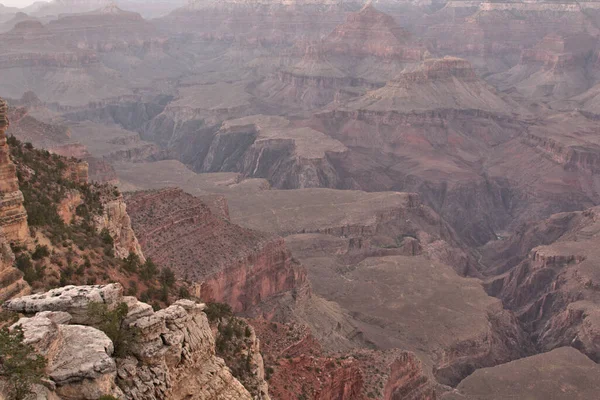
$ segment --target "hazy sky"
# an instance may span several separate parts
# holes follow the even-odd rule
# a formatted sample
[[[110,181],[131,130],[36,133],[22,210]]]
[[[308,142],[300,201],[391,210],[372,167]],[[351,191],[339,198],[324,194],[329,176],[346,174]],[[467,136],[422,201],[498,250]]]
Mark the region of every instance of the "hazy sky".
[[[10,6],[23,7],[27,6],[35,2],[37,0],[0,0],[0,4],[2,4],[6,6]]]

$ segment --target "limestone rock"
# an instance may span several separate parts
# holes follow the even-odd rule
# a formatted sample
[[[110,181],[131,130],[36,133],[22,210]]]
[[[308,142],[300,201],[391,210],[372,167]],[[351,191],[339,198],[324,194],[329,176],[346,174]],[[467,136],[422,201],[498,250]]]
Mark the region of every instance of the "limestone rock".
[[[202,305],[188,300],[181,300],[165,309],[155,312],[150,305],[137,301],[134,297],[122,297],[122,287],[117,284],[102,286],[69,286],[44,293],[11,300],[5,304],[5,308],[33,316],[29,318],[22,318],[14,326],[22,326],[26,340],[48,359],[47,374],[49,380],[45,386],[36,389],[39,393],[38,398],[64,400],[95,400],[106,393],[124,400],[177,400],[181,399],[216,400],[251,400],[252,396],[232,374],[224,361],[215,355],[215,341]],[[87,307],[92,302],[100,302],[110,306],[124,302],[128,304],[129,312],[123,323],[137,332],[131,345],[131,353],[125,358],[112,358],[114,346],[108,336],[93,326],[95,322],[86,317]],[[258,384],[264,392],[263,400],[268,400],[267,385],[264,379],[264,368],[256,340],[256,353],[255,360]]]
[[[72,317],[72,322],[78,324],[83,324],[88,325],[92,322],[87,314],[88,307],[90,303],[103,303],[109,306],[114,305],[121,301],[123,289],[120,284],[111,284],[103,286],[67,286],[51,290],[45,293],[26,296],[10,300],[5,303],[4,307],[9,310],[29,315],[46,311],[60,311],[69,313]]]
[[[21,318],[13,327],[21,326],[25,336],[25,342],[31,344],[38,352],[46,357],[48,363],[46,373],[49,378],[47,386],[54,388],[51,394],[47,394],[40,388],[41,395],[51,399],[53,395],[58,395],[59,399],[77,400],[84,399],[94,400],[105,394],[119,396],[123,393],[116,386],[116,362],[111,356],[113,352],[113,343],[104,333],[93,327],[77,325],[64,325],[59,323],[69,321],[69,314],[62,312],[42,312],[31,318]]]
[[[105,203],[104,204],[104,211],[102,216],[95,220],[98,231],[102,231],[103,229],[107,229],[114,241],[114,247],[115,255],[119,258],[126,258],[131,253],[136,254],[143,263],[145,258],[140,245],[131,226],[131,220],[127,212],[127,207],[122,197],[118,197]]]

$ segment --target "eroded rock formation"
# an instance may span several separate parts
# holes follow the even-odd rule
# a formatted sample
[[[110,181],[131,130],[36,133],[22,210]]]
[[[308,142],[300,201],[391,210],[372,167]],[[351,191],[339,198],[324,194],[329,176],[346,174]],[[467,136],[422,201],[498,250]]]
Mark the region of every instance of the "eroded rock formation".
[[[179,277],[190,280],[197,285],[197,295],[207,301],[216,301],[230,304],[235,311],[247,311],[261,302],[284,292],[305,290],[305,273],[286,248],[282,238],[237,226],[221,216],[214,214],[203,202],[179,189],[166,189],[161,191],[139,192],[128,196],[126,200],[133,225],[146,256],[163,265],[170,265]]]
[[[31,290],[30,286],[23,278],[23,274],[16,268],[13,265],[15,257],[6,239],[3,234],[0,234],[0,303],[15,297],[29,294]]]
[[[233,377],[223,361],[215,356],[215,341],[202,305],[189,301],[181,300],[163,310],[154,312],[150,305],[139,302],[135,298],[122,296],[122,287],[117,284],[103,286],[66,287],[42,294],[16,299],[5,304],[6,309],[30,315],[18,321],[15,326],[22,326],[26,340],[48,358],[47,370],[51,385],[47,391],[61,399],[96,399],[100,396],[110,394],[119,398],[135,400],[149,399],[248,400],[252,398],[246,389]],[[91,303],[102,303],[111,308],[123,302],[129,305],[129,313],[123,323],[138,332],[126,358],[113,359],[113,343],[105,334],[94,327],[95,321],[89,317],[88,308]]]
[[[127,211],[127,206],[121,192],[116,191],[106,193],[102,200],[103,212],[102,216],[96,217],[96,227],[99,232],[105,229],[109,232],[114,242],[114,247],[115,255],[119,258],[125,258],[132,254],[136,254],[143,263],[145,261],[145,257],[131,224],[131,219]]]
[[[29,237],[29,232],[27,220],[27,214],[23,205],[24,198],[22,193],[19,189],[15,166],[11,160],[9,147],[7,143],[6,131],[9,125],[7,115],[8,107],[5,101],[0,98],[0,225],[3,229],[7,240],[10,242],[21,242]]]

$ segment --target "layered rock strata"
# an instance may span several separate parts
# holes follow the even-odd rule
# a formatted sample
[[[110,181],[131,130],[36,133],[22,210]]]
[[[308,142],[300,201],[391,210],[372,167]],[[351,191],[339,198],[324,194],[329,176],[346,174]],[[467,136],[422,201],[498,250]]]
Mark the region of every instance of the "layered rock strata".
[[[595,361],[600,360],[600,326],[599,322],[600,306],[597,297],[600,281],[595,262],[597,258],[600,229],[598,222],[600,215],[597,207],[581,212],[561,213],[531,226],[523,226],[518,232],[503,243],[490,244],[487,250],[490,255],[483,259],[495,268],[496,276],[490,277],[487,283],[488,292],[501,298],[507,308],[514,310],[526,330],[530,332],[539,350],[547,351],[563,346],[573,346]],[[509,252],[515,257],[507,261],[503,256]]]
[[[96,229],[100,232],[105,229],[109,232],[114,242],[114,249],[115,255],[119,258],[125,258],[132,254],[136,254],[143,263],[146,259],[131,224],[131,218],[127,211],[127,205],[122,195],[117,192],[119,194],[112,193],[108,193],[102,201],[103,207],[103,211],[102,215],[95,218]]]
[[[138,236],[145,255],[161,265],[171,265],[177,276],[195,282],[198,296],[208,301],[216,301],[230,304],[235,311],[246,311],[269,298],[285,292],[305,291],[305,273],[286,248],[282,238],[239,227],[221,216],[215,214],[200,200],[178,189],[166,189],[157,191],[135,193],[127,196],[126,200],[132,220],[132,225]]]
[[[478,370],[461,382],[456,391],[442,395],[441,400],[502,400],[512,398],[539,400],[551,399],[562,400],[582,400],[595,397],[599,387],[597,377],[599,372],[599,366],[572,347],[563,347],[546,353],[525,358],[495,367]]]
[[[0,233],[0,303],[15,297],[29,294],[31,291],[29,284],[24,280],[22,272],[15,268],[13,265],[15,257],[6,239],[2,233]]]
[[[26,340],[48,358],[47,370],[50,383],[47,396],[56,396],[60,399],[94,399],[107,394],[128,400],[189,399],[207,400],[230,399],[248,400],[252,398],[246,389],[233,377],[223,361],[215,356],[215,342],[202,304],[181,300],[167,308],[154,313],[150,305],[139,302],[135,298],[122,296],[122,287],[117,284],[103,286],[66,287],[42,294],[16,299],[5,304],[5,308],[30,315],[17,322],[15,326],[22,326]],[[112,358],[113,344],[104,333],[96,329],[87,311],[90,303],[102,303],[111,308],[123,302],[129,306],[129,313],[123,323],[138,332],[131,346],[131,353],[125,358]]]
[[[202,170],[206,172],[239,172],[246,177],[267,179],[276,188],[337,187],[340,179],[330,161],[330,155],[343,156],[348,150],[343,144],[314,129],[300,126],[294,126],[292,122],[284,118],[259,115],[224,122],[215,136],[203,163]]]
[[[0,225],[3,229],[7,240],[10,242],[21,242],[25,240],[29,237],[29,232],[27,220],[27,214],[23,204],[24,200],[22,192],[19,189],[15,166],[11,160],[9,147],[7,143],[6,131],[9,125],[9,122],[7,117],[8,107],[5,101],[0,98]]]

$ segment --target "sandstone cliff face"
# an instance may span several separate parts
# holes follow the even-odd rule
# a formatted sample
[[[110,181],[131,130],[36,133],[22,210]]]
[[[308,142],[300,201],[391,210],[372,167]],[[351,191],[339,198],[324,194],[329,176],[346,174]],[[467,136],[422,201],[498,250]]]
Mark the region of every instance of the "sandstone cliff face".
[[[390,365],[390,375],[387,383],[385,387],[384,396],[384,400],[434,400],[437,398],[436,393],[426,376],[424,376],[421,362],[414,354],[405,352]]]
[[[526,330],[530,332],[539,350],[546,351],[569,345],[575,347],[596,361],[600,359],[600,348],[598,344],[598,318],[600,308],[596,297],[597,291],[600,286],[595,266],[599,228],[598,223],[599,216],[597,207],[581,212],[557,214],[546,220],[532,226],[525,227],[503,246],[499,245],[490,260],[498,260],[490,264],[501,274],[489,279],[487,286],[488,292],[501,298],[506,307],[513,310]],[[502,261],[502,256],[509,248],[516,257],[508,263]]]
[[[285,118],[258,115],[225,122],[215,136],[204,160],[202,170],[206,172],[240,172],[244,177],[265,178],[275,187],[285,189],[311,187],[337,187],[340,180],[330,160],[330,154],[340,157],[349,150],[341,143],[328,137],[323,133],[307,127],[297,127]]]
[[[66,287],[35,296],[19,298],[5,304],[8,309],[30,315],[16,323],[23,328],[26,339],[48,358],[48,374],[50,381],[47,397],[57,395],[59,399],[95,399],[106,394],[129,400],[189,399],[208,400],[248,400],[253,399],[246,389],[233,377],[223,361],[215,356],[215,342],[202,305],[182,300],[165,309],[155,312],[150,305],[139,302],[134,298],[122,296],[122,287],[117,284],[103,286]],[[129,313],[124,323],[137,330],[138,334],[132,344],[132,351],[126,358],[116,359],[112,357],[113,344],[105,334],[93,327],[94,322],[88,318],[87,309],[91,302],[100,302],[112,307],[124,301],[129,307]]]
[[[127,211],[127,206],[123,197],[120,193],[116,198],[113,194],[108,194],[107,198],[103,202],[103,215],[96,218],[96,227],[98,231],[102,231],[103,229],[107,229],[113,239],[115,255],[119,258],[126,258],[131,253],[136,254],[144,263],[145,257],[131,224],[131,219]]]
[[[345,23],[337,27],[324,41],[324,45],[327,51],[336,54],[342,54],[346,56],[361,57],[373,56],[384,58],[395,58],[405,61],[421,61],[425,50],[409,43],[410,33],[397,25],[391,16],[377,10],[370,2],[359,11],[349,15]]]
[[[161,191],[133,193],[126,198],[133,225],[145,254],[159,264],[170,265],[179,277],[188,279],[195,283],[197,295],[207,301],[216,301],[230,304],[235,311],[247,311],[267,299],[287,291],[294,292],[306,284],[305,273],[286,248],[283,239],[236,226],[227,220],[212,213],[210,209],[198,199],[178,189],[166,189]]]
[[[28,283],[24,281],[22,273],[18,269],[14,268],[13,264],[15,257],[5,236],[0,233],[0,303],[1,303],[14,297],[30,294],[31,289]]]
[[[577,33],[569,34],[550,33],[534,46],[523,50],[519,63],[507,71],[493,75],[487,80],[502,90],[514,88],[521,94],[533,99],[544,101],[566,99],[582,93],[591,87],[595,75],[594,54],[596,50],[596,41],[594,37],[585,33]]]
[[[343,4],[334,1],[300,2],[246,2],[228,1],[218,2],[201,0],[191,2],[186,6],[174,11],[169,15],[159,20],[159,26],[174,32],[192,32],[204,39],[223,41],[237,40],[246,46],[271,46],[286,45],[300,39],[316,39],[332,31],[338,23],[342,22],[347,11]]]
[[[7,114],[8,108],[6,102],[0,98],[0,225],[3,229],[7,240],[10,242],[21,242],[29,237],[29,232],[27,220],[27,215],[23,205],[24,198],[22,193],[19,189],[15,166],[10,159],[10,151],[7,142],[6,131],[9,125]]]

